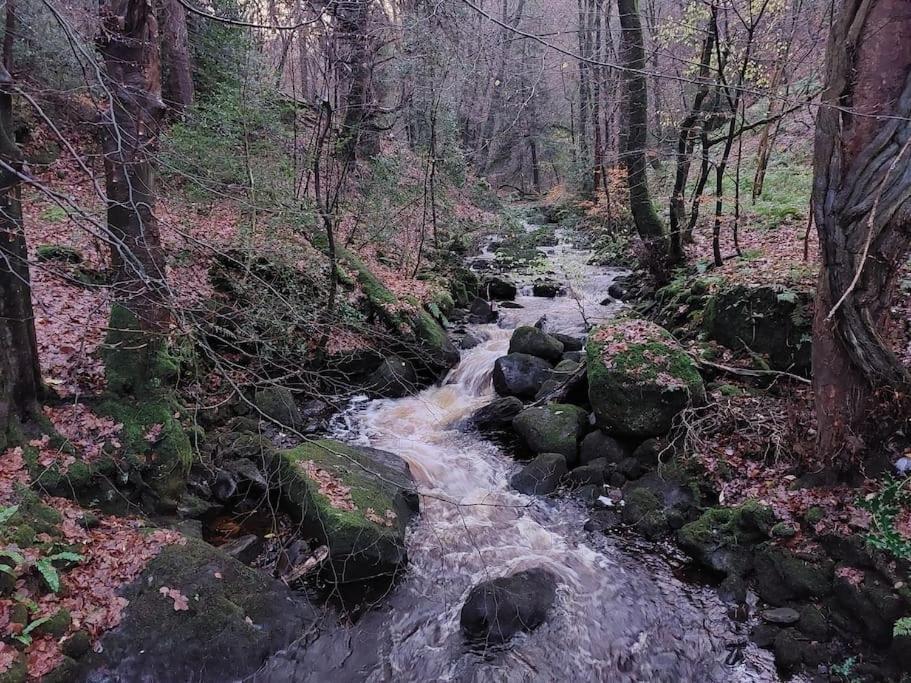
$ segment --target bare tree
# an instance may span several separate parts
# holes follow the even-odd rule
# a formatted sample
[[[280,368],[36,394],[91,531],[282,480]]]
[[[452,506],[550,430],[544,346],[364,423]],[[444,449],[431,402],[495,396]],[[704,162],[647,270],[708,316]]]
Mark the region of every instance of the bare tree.
[[[180,0],[162,0],[160,7],[162,46],[162,64],[165,76],[164,85],[164,97],[169,107],[178,112],[182,112],[191,105],[194,98],[194,87],[188,30],[186,9]]]

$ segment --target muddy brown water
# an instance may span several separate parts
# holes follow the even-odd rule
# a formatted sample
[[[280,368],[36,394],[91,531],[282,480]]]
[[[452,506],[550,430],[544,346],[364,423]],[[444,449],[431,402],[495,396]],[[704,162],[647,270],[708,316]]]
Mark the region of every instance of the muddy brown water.
[[[661,681],[778,681],[770,654],[747,644],[747,626],[730,620],[724,605],[711,588],[681,581],[662,556],[618,539],[583,531],[588,510],[570,498],[545,499],[518,494],[507,483],[517,464],[507,451],[460,425],[468,415],[494,397],[491,380],[494,361],[506,352],[512,328],[546,318],[548,331],[582,334],[588,325],[616,314],[618,304],[601,306],[609,285],[621,271],[587,265],[589,254],[562,241],[547,250],[549,268],[569,286],[569,295],[550,299],[528,297],[529,287],[516,299],[523,309],[502,309],[499,323],[471,328],[487,341],[468,351],[442,384],[401,400],[358,401],[336,421],[336,437],[395,452],[408,461],[422,495],[422,513],[408,536],[409,570],[379,605],[351,625],[325,623],[270,659],[256,677],[256,681],[505,681]],[[459,611],[470,589],[481,581],[532,567],[544,567],[560,578],[556,604],[544,626],[501,647],[482,651],[469,647],[459,632]]]

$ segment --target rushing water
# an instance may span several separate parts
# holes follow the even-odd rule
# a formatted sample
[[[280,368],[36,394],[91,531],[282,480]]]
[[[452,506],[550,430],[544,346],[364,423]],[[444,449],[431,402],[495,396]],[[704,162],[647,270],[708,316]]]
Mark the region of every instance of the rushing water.
[[[422,495],[422,512],[408,539],[409,572],[379,607],[348,628],[336,625],[311,634],[269,662],[257,679],[272,681],[777,681],[769,654],[748,646],[741,657],[732,655],[745,640],[742,626],[732,622],[713,590],[680,582],[661,558],[605,536],[583,532],[587,509],[571,499],[546,499],[522,495],[509,488],[508,478],[518,465],[499,446],[460,426],[471,412],[492,399],[491,373],[495,359],[506,353],[511,328],[547,317],[547,330],[580,334],[586,326],[615,312],[599,303],[617,272],[586,265],[587,254],[562,243],[547,251],[552,270],[571,287],[570,295],[549,300],[521,295],[516,301],[525,308],[502,310],[500,324],[476,326],[472,331],[487,341],[464,353],[461,362],[442,383],[409,398],[363,402],[348,412],[339,428],[341,437],[395,452],[408,461]],[[478,582],[533,567],[544,567],[560,577],[557,604],[544,625],[498,649],[480,652],[468,648],[459,631],[459,611],[469,590]]]

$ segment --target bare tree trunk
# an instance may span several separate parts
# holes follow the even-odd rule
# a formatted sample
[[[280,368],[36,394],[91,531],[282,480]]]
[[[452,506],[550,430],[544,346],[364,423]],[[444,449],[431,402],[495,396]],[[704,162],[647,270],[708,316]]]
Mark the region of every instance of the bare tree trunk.
[[[339,21],[341,35],[350,43],[347,63],[350,75],[350,86],[347,97],[339,151],[341,158],[353,161],[359,157],[372,157],[379,154],[379,140],[374,121],[377,111],[372,84],[373,73],[369,42],[369,24],[371,0],[354,0],[338,3],[334,13]]]
[[[624,99],[626,118],[626,130],[623,136],[622,152],[627,174],[631,210],[639,235],[646,241],[661,240],[663,232],[663,226],[654,208],[648,186],[646,160],[648,95],[646,78],[644,74],[645,62],[641,24],[636,0],[617,0],[621,26],[621,41],[623,57],[625,86]]]
[[[873,416],[869,414],[875,386],[893,397],[908,396],[909,373],[882,341],[898,275],[911,247],[911,68],[911,49],[894,49],[911,41],[911,11],[906,0],[846,0],[830,37],[827,55],[827,88],[818,114],[815,145],[813,203],[822,259],[814,322],[813,379],[818,425],[818,453],[822,458],[847,470],[859,450],[871,444]]]
[[[188,32],[186,10],[180,0],[162,0],[160,11],[162,31],[162,61],[165,75],[164,90],[164,97],[168,106],[178,113],[182,113],[192,104],[194,97],[194,85],[192,77],[192,66]]]
[[[107,84],[112,96],[109,109],[104,114],[103,145],[108,203],[107,219],[114,271],[113,293],[115,297],[106,344],[105,358],[109,388],[116,392],[139,392],[164,378],[170,371],[164,351],[171,316],[167,305],[164,261],[155,209],[155,162],[160,124],[165,107],[161,99],[158,27],[153,4],[143,0],[108,0],[100,8],[102,27],[96,45],[104,60]]]
[[[13,0],[8,0],[4,44],[3,64],[0,68],[0,197],[0,350],[0,453],[19,439],[19,426],[38,412],[38,399],[41,388],[41,382],[30,287],[30,280],[20,198],[20,174],[23,168],[23,157],[15,141],[12,126],[12,101],[13,81],[8,70],[15,19]]]

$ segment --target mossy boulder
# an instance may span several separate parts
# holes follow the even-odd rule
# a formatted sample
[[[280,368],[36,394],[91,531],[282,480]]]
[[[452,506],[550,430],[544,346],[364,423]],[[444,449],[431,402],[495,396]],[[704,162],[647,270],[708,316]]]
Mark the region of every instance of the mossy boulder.
[[[77,264],[82,262],[83,258],[80,252],[75,248],[69,245],[53,244],[43,244],[37,246],[35,253],[38,261],[42,262],[55,261],[66,263]]]
[[[538,357],[557,364],[561,361],[564,350],[564,344],[552,336],[533,326],[521,326],[514,331],[511,337],[508,352],[525,354]]]
[[[567,472],[566,458],[560,453],[541,453],[518,472],[511,477],[510,482],[513,488],[522,493],[530,495],[546,495],[555,491],[559,485],[561,480]]]
[[[275,421],[284,428],[298,429],[303,426],[304,421],[293,394],[288,388],[277,386],[269,386],[256,390],[254,397],[255,406],[265,417]]]
[[[315,609],[282,584],[244,565],[202,541],[187,539],[186,544],[167,546],[151,562],[137,579],[122,591],[128,602],[120,625],[102,636],[100,652],[90,652],[80,661],[79,672],[84,680],[161,681],[223,681],[243,678],[255,672],[270,655],[286,646],[315,623]],[[174,600],[161,592],[162,587],[178,591],[188,600],[188,610],[175,610]]]
[[[666,330],[650,322],[636,319],[619,319],[603,325],[590,335],[586,346],[589,399],[599,426],[609,434],[640,437],[661,436],[670,430],[674,419],[685,407],[705,403],[705,389],[695,363]]]
[[[408,466],[401,458],[389,452],[324,439],[305,443],[292,450],[276,453],[272,463],[271,482],[278,487],[287,508],[301,524],[304,535],[315,538],[329,547],[329,562],[323,569],[324,578],[339,583],[392,576],[404,569],[407,562],[405,535],[408,522],[418,510],[418,498]]]
[[[558,453],[564,456],[569,467],[574,467],[578,462],[579,443],[585,432],[588,422],[587,413],[580,407],[569,404],[550,404],[546,406],[528,408],[517,415],[513,420],[513,428],[530,451],[535,454],[548,453]]]
[[[744,349],[767,356],[771,368],[806,374],[810,371],[812,315],[814,296],[810,291],[770,285],[737,285],[720,290],[710,299],[704,313],[704,328],[712,339],[731,349],[739,351]]]
[[[794,551],[768,544],[756,553],[754,570],[756,591],[762,599],[773,605],[786,605],[793,601],[825,596],[832,590],[834,563],[826,557],[807,558],[799,556]]]
[[[773,511],[753,501],[749,501],[738,507],[708,509],[696,520],[685,525],[677,531],[677,541],[685,552],[705,566],[719,573],[741,575],[748,572],[753,565],[754,546],[768,538],[771,529],[776,522]]]
[[[126,458],[132,465],[149,474],[148,482],[164,505],[176,504],[186,487],[186,476],[192,463],[194,452],[189,436],[175,415],[179,415],[178,406],[167,396],[150,393],[143,402],[124,398],[109,398],[98,406],[97,413],[110,417],[123,425],[119,436]]]

